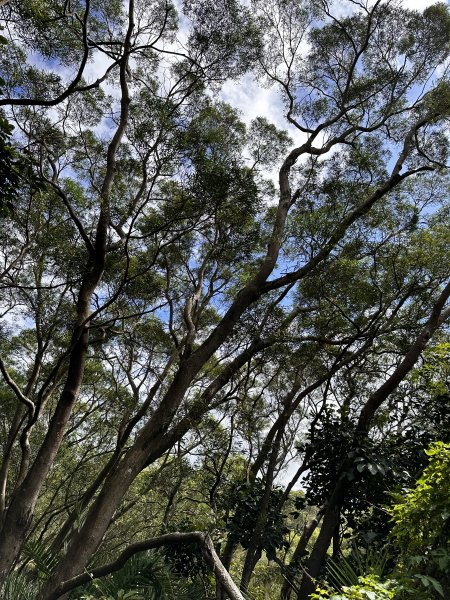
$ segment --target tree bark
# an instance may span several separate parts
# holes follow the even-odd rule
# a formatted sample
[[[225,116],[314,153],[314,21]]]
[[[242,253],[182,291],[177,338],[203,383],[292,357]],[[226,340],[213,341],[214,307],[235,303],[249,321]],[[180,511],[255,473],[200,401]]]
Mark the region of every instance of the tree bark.
[[[300,562],[306,551],[307,546],[312,535],[318,526],[321,519],[321,512],[319,511],[318,515],[305,524],[302,534],[293,555],[289,565],[289,571],[292,572],[299,566]],[[287,577],[285,577],[282,587],[280,597],[281,600],[290,600],[293,588],[291,580]]]
[[[83,375],[87,345],[88,333],[85,327],[81,332],[76,328],[74,334],[74,348],[72,352],[67,380],[49,427],[44,441],[32,466],[21,484],[16,491],[5,516],[0,538],[0,582],[5,578],[19,553],[23,543],[34,512],[34,508],[41,488],[53,462],[62,440],[66,424],[70,416],[71,410],[79,392]]]
[[[100,192],[100,209],[96,228],[94,245],[87,243],[88,258],[77,301],[76,311],[77,317],[71,340],[69,366],[66,382],[50,423],[47,434],[30,469],[17,489],[4,518],[4,523],[0,534],[0,583],[5,579],[20,551],[33,515],[38,496],[61,444],[68,421],[82,384],[89,339],[88,325],[91,314],[91,299],[102,277],[105,266],[110,217],[109,201],[114,178],[117,151],[127,126],[130,101],[126,74],[127,58],[122,61],[120,69],[121,105],[119,124],[108,146],[105,174]],[[124,44],[124,52],[126,57],[130,48],[131,38],[134,27],[134,7],[133,0],[129,0],[128,26]],[[89,4],[87,4],[84,18],[86,23],[89,11]],[[87,60],[86,45],[84,60]]]
[[[261,546],[266,528],[271,495],[274,477],[275,469],[277,463],[280,446],[284,431],[284,429],[279,429],[271,454],[269,464],[267,468],[264,491],[260,504],[254,530],[248,547],[241,578],[240,590],[247,595],[249,585],[253,571],[261,555]]]

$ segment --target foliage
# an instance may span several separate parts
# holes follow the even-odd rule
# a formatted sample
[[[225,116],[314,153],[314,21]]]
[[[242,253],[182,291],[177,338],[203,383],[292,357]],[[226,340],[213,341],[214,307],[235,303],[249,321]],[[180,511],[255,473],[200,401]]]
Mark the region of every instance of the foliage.
[[[411,380],[413,385],[417,386],[417,395],[420,399],[420,404],[417,409],[420,415],[427,415],[426,420],[422,418],[424,434],[428,434],[429,442],[424,436],[423,445],[427,446],[432,441],[441,441],[448,442],[450,419],[450,406],[449,402],[450,392],[450,373],[449,369],[450,345],[444,339],[432,345],[424,352],[423,363],[412,372]]]
[[[314,429],[297,448],[301,451],[309,450],[314,456],[314,463],[304,479],[306,499],[309,504],[319,507],[323,504],[340,477],[352,482],[352,494],[347,497],[343,503],[341,511],[351,532],[345,533],[345,537],[358,537],[360,543],[372,544],[376,539],[378,544],[384,544],[391,527],[388,514],[382,507],[389,499],[389,493],[414,481],[415,474],[425,465],[425,456],[423,452],[423,432],[420,426],[412,426],[401,432],[390,433],[384,436],[381,441],[376,439],[367,439],[355,445],[353,441],[354,425],[346,416],[326,409],[315,425]]]
[[[133,556],[118,572],[107,577],[97,580],[77,591],[71,596],[80,600],[187,600],[201,599],[205,593],[205,588],[201,580],[188,582],[173,571],[161,555],[155,552],[148,552]]]
[[[110,595],[106,596],[107,595],[102,595],[100,600],[144,600],[144,597],[137,592],[131,591],[126,591],[120,588],[114,596]],[[100,597],[91,595],[82,596],[81,600],[94,600]]]
[[[16,155],[13,148],[9,142],[14,127],[0,114],[0,194],[0,216],[4,216],[12,209],[14,193],[19,180],[19,174],[15,161]]]
[[[0,39],[0,186],[3,198],[0,233],[0,580],[14,581],[18,572],[39,583],[41,599],[50,597],[56,586],[93,566],[109,563],[129,544],[175,530],[210,530],[227,568],[252,592],[251,572],[265,574],[257,594],[276,593],[284,574],[320,577],[331,540],[335,557],[348,538],[383,541],[391,526],[382,507],[391,493],[412,484],[425,463],[423,448],[436,439],[444,440],[449,422],[444,319],[447,315],[449,264],[448,150],[450,11],[443,3],[418,12],[394,2],[316,2],[309,0],[189,0],[173,3],[168,0],[12,0],[0,3],[4,25]],[[136,558],[121,571],[79,591],[87,597],[212,595],[213,580],[196,548],[186,546]],[[223,100],[246,99],[245,87],[267,86],[281,95],[270,116],[255,115],[259,101],[243,113]],[[434,553],[445,548],[444,534],[413,554],[428,563],[410,571],[412,582],[435,592]],[[381,582],[368,578],[350,593],[383,594]],[[295,464],[296,473],[286,491],[276,486]],[[427,344],[441,329],[433,354],[422,354]],[[291,491],[303,485],[307,502]],[[405,565],[411,548],[402,538]],[[407,378],[425,356],[421,371]]]
[[[39,587],[36,581],[31,580],[26,574],[17,572],[10,575],[6,581],[0,586],[0,600],[16,600],[20,598],[27,599],[31,599],[36,598],[39,591]]]
[[[434,442],[426,452],[429,459],[429,463],[413,489],[408,490],[406,494],[394,496],[396,502],[390,509],[393,522],[392,537],[399,549],[405,575],[409,577],[412,589],[421,583],[429,593],[444,597],[448,593],[450,576],[450,550],[449,541],[450,505],[448,493],[448,483],[450,475],[450,445],[442,442]]]
[[[379,549],[375,546],[372,550],[365,553],[366,560],[360,560],[365,554],[356,548],[356,553],[347,558],[342,557],[337,561],[330,558],[327,562],[328,579],[340,593],[330,598],[388,598],[407,599],[419,596],[428,599],[445,597],[448,592],[450,565],[448,523],[450,514],[447,484],[450,473],[450,445],[442,442],[434,442],[426,452],[429,462],[413,488],[394,495],[396,503],[389,508],[393,525],[390,537],[396,564],[390,566],[394,580],[386,580],[384,584],[379,583],[386,574],[387,560],[373,562],[372,557],[380,557]],[[317,599],[330,597],[332,591],[318,590]],[[364,584],[373,583],[381,586],[372,590],[360,587],[364,577]],[[378,596],[380,592],[391,594]]]
[[[334,559],[330,557],[326,561],[327,580],[338,592],[345,586],[357,586],[360,577],[372,576],[379,580],[384,579],[388,570],[387,568],[391,558],[389,547],[381,548],[374,545],[363,550],[354,543],[351,553],[347,556],[342,555]]]
[[[48,579],[51,575],[58,561],[58,556],[51,551],[42,541],[30,539],[25,545],[23,550],[25,558],[28,560],[28,568],[40,579]]]
[[[198,543],[193,543],[177,546],[170,546],[165,549],[165,555],[169,564],[175,573],[182,577],[192,580],[199,576],[205,576],[209,570],[203,559],[201,551]]]
[[[0,217],[4,217],[13,209],[15,196],[23,175],[22,171],[28,167],[28,162],[14,147],[12,134],[14,130],[14,125],[8,121],[4,112],[0,109]],[[3,35],[0,35],[0,49],[5,52],[8,41]],[[5,81],[0,76],[0,99],[3,93],[3,88]],[[4,29],[0,26],[0,32]]]
[[[343,586],[342,593],[337,594],[331,591],[319,589],[317,592],[311,595],[311,600],[388,600],[393,600],[395,596],[395,587],[397,583],[393,580],[389,580],[385,582],[380,582],[376,576],[370,575],[358,577],[358,584],[351,586]]]
[[[235,512],[227,524],[227,530],[231,539],[241,544],[245,550],[248,546],[253,534],[260,507],[260,502],[263,495],[265,486],[263,480],[259,478],[252,483],[245,483],[237,486],[231,499]],[[279,511],[278,502],[282,492],[282,488],[273,488],[271,493],[266,524],[263,537],[260,543],[261,549],[265,551],[269,560],[275,559],[277,550],[286,547],[285,535],[289,531],[284,522],[284,515]]]

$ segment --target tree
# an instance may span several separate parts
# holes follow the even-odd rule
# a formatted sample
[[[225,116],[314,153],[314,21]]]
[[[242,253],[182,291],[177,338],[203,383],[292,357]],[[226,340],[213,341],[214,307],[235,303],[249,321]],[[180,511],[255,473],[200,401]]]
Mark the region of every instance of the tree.
[[[446,211],[438,211],[445,186],[449,89],[445,65],[450,38],[450,18],[446,6],[438,4],[421,13],[408,11],[389,1],[357,6],[343,19],[327,3],[255,1],[249,9],[234,2],[185,1],[182,12],[190,27],[183,42],[177,38],[178,15],[171,3],[155,1],[50,3],[30,1],[0,7],[11,36],[0,66],[4,84],[0,103],[16,126],[16,151],[31,153],[39,186],[26,179],[21,182],[13,212],[3,216],[3,313],[9,315],[1,342],[5,432],[1,476],[0,582],[20,560],[26,537],[39,531],[58,556],[58,565],[41,591],[41,598],[53,597],[114,546],[109,531],[135,503],[138,489],[149,470],[167,458],[213,410],[229,418],[234,408],[239,432],[244,431],[244,410],[235,397],[261,409],[262,433],[247,426],[245,435],[255,448],[246,464],[249,482],[264,473],[264,491],[258,495],[259,511],[248,545],[241,586],[246,592],[270,522],[275,475],[286,459],[307,406],[315,429],[317,412],[329,402],[336,382],[349,396],[351,446],[363,444],[380,408],[415,366],[430,339],[448,318],[449,274],[446,265]],[[294,147],[288,135],[261,118],[246,129],[233,108],[211,98],[210,91],[256,65],[261,79],[282,89],[288,124],[305,141]],[[351,490],[349,458],[338,467],[322,512],[322,524],[298,598],[307,598],[334,533],[341,507]],[[351,366],[365,383],[364,393],[353,392],[342,374]],[[279,164],[279,190],[264,177],[264,168]],[[87,67],[92,60],[107,66],[89,83]],[[25,43],[42,57],[40,68],[27,61]],[[67,467],[78,476],[68,484],[60,478]],[[421,252],[424,239],[433,246],[433,258]],[[312,443],[298,477],[314,458]],[[65,80],[64,69],[76,73]],[[181,470],[183,452],[176,452]]]

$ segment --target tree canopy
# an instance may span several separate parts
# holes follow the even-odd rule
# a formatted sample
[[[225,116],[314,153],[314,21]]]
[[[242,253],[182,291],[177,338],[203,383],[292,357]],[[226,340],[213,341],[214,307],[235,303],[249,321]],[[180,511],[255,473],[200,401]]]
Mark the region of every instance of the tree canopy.
[[[426,462],[449,442],[448,318],[450,313],[448,162],[450,12],[445,2],[412,11],[399,1],[223,0],[126,0],[9,0],[0,4],[2,26],[0,65],[0,310],[0,593],[5,599],[21,593],[40,600],[63,598],[163,598],[173,581],[179,597],[309,599],[326,575],[327,560],[339,561],[356,544],[363,553],[398,539],[387,569],[401,568],[417,539],[405,537],[415,496],[425,516],[434,510],[421,494],[429,477],[446,477],[441,462]],[[241,85],[250,78],[277,91],[279,114],[250,121],[220,95],[226,81]],[[448,583],[431,564],[430,554],[442,552],[442,531],[422,539],[425,571],[414,571],[415,582],[437,597]],[[380,591],[381,598],[418,591],[400,582],[394,591],[385,573],[358,573],[347,594]]]

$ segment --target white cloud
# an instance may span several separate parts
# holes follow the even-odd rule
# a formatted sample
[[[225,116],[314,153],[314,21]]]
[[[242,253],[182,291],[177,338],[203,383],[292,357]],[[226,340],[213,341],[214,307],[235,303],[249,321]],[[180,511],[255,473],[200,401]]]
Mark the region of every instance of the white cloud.
[[[435,4],[437,0],[403,0],[403,6],[411,10],[417,10],[422,11],[429,6]]]
[[[264,116],[275,122],[282,107],[277,93],[275,88],[262,88],[252,75],[249,73],[236,81],[230,80],[225,82],[221,91],[221,98],[242,112],[243,119],[247,124],[253,119],[258,116]]]
[[[337,17],[341,18],[349,15],[353,13],[357,10],[357,6],[349,2],[344,1],[340,0],[336,0],[333,4],[333,14]],[[411,10],[415,10],[422,11],[429,6],[435,4],[438,0],[402,0],[403,7]],[[374,3],[372,1],[369,6]]]
[[[247,125],[255,118],[259,116],[265,117],[270,122],[276,125],[279,129],[283,129],[287,130],[293,139],[295,144],[300,144],[305,140],[297,129],[288,123],[285,116],[286,110],[283,104],[280,92],[276,86],[263,87],[250,72],[236,81],[228,80],[222,87],[220,95],[221,99],[240,111],[242,119]]]

